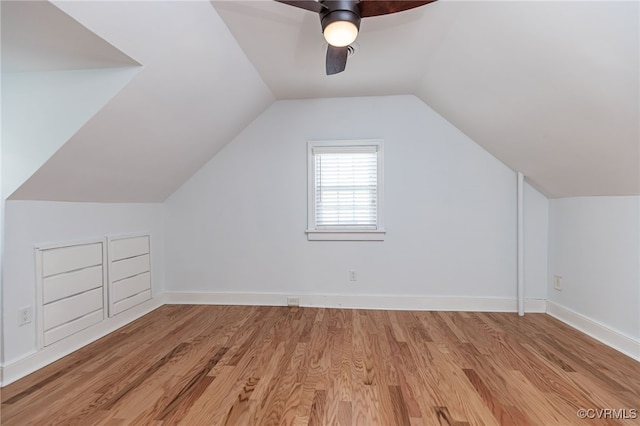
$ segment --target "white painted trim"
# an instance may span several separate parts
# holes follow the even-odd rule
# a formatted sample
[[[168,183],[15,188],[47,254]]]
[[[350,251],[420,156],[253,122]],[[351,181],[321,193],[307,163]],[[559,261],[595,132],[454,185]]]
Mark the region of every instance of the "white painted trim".
[[[528,313],[547,313],[547,299],[542,299],[524,298],[524,311]]]
[[[108,241],[124,239],[135,238],[142,236],[149,236],[150,240],[150,245],[151,243],[151,231],[141,231],[132,233],[131,232],[125,233],[116,233],[107,235],[106,237]]]
[[[35,270],[36,292],[35,314],[36,334],[36,349],[41,350],[44,346],[44,322],[43,317],[44,305],[42,261],[43,249],[35,247]]]
[[[384,241],[386,232],[385,230],[374,230],[358,231],[354,230],[348,231],[342,231],[312,230],[306,230],[308,241]]]
[[[87,245],[101,244],[102,248],[102,295],[103,301],[102,305],[103,313],[103,320],[107,317],[108,298],[107,277],[107,240],[104,236],[96,239],[78,240],[74,242],[66,242],[57,244],[53,243],[44,243],[34,245],[36,293],[35,313],[36,329],[36,349],[41,350],[45,345],[44,306],[44,293],[43,258],[44,251]]]
[[[519,316],[523,316],[525,312],[524,279],[524,195],[524,176],[520,171],[517,174],[517,307]]]
[[[517,299],[503,298],[459,297],[421,297],[399,296],[347,295],[296,295],[281,293],[239,293],[223,292],[217,293],[207,292],[205,293],[164,293],[113,318],[108,318],[97,324],[7,365],[0,366],[0,385],[5,386],[91,343],[165,304],[253,305],[268,306],[287,306],[287,297],[299,297],[300,306],[313,307],[398,310],[501,312],[517,312],[518,306]],[[524,304],[525,312],[536,313],[547,313],[557,319],[632,358],[640,361],[640,341],[626,336],[599,323],[560,305],[543,299],[525,299]]]
[[[614,349],[640,362],[640,341],[627,336],[585,316],[553,302],[547,300],[547,313],[555,318],[576,329],[588,335]]]
[[[82,245],[92,244],[102,242],[102,244],[105,240],[105,237],[101,236],[85,239],[69,240],[58,242],[45,242],[34,244],[34,249],[39,250],[45,250],[61,248]]]
[[[517,299],[503,298],[454,297],[381,296],[367,295],[320,295],[277,293],[233,293],[229,292],[177,293],[168,292],[164,294],[166,304],[194,304],[287,306],[287,297],[298,297],[300,306],[308,307],[399,310],[460,311],[493,312],[517,312]],[[527,299],[525,306],[527,312],[542,313],[546,312],[546,301],[541,299]]]
[[[153,298],[153,282],[151,252],[152,243],[151,232],[143,232],[139,233],[132,233],[108,236],[106,238],[106,254],[105,263],[108,273],[105,278],[106,278],[105,292],[108,297],[105,312],[106,316],[111,317],[122,314],[123,311],[119,312],[116,312],[116,303],[123,300],[114,301],[114,292],[113,287],[114,283],[113,278],[114,277],[113,270],[114,257],[112,245],[114,241],[136,238],[145,237],[148,239],[148,252],[146,253],[149,257],[149,293],[151,298]],[[131,309],[132,308],[127,308],[124,310]]]
[[[5,386],[39,369],[44,367],[118,329],[165,304],[164,298],[160,297],[146,302],[124,312],[116,317],[108,318],[93,326],[72,335],[25,357],[2,367],[1,386]]]
[[[355,140],[307,140],[307,237],[309,241],[384,241],[385,236],[384,223],[384,139],[359,139]],[[352,149],[374,147],[377,154],[377,224],[376,229],[369,230],[351,229],[344,230],[332,229],[316,229],[316,200],[314,151],[326,149],[353,152]]]
[[[367,295],[297,295],[281,293],[239,293],[223,292],[217,293],[207,292],[205,293],[164,293],[113,318],[108,318],[97,324],[7,365],[0,366],[0,385],[5,386],[91,343],[165,304],[255,305],[268,306],[287,306],[287,297],[299,297],[300,306],[315,307],[364,309],[405,310],[488,312],[517,312],[517,298],[447,297],[379,296]],[[544,299],[525,299],[525,312],[536,313],[547,313],[570,326],[635,359],[640,361],[640,341],[631,338],[571,310]]]

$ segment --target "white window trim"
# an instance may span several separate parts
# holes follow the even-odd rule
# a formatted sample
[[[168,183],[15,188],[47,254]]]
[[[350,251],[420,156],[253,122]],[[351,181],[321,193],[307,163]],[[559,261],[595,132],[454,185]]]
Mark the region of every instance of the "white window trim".
[[[383,241],[386,233],[384,226],[384,147],[382,139],[366,139],[362,140],[341,140],[319,141],[307,141],[307,166],[308,176],[307,183],[308,213],[307,228],[306,232],[308,240],[313,241]],[[315,225],[315,170],[313,149],[320,147],[357,147],[360,146],[375,146],[378,154],[377,161],[377,229],[317,229]]]

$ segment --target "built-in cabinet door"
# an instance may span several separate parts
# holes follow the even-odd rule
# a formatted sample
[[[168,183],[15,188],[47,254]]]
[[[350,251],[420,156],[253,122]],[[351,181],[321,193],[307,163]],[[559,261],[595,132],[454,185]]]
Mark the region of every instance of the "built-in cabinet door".
[[[36,248],[36,263],[37,301],[36,306],[38,345],[39,349],[50,345],[101,321],[105,318],[107,309],[106,280],[106,245],[104,240],[96,240],[87,242],[74,244],[41,246]]]
[[[152,298],[151,285],[151,277],[150,238],[149,234],[123,237],[108,237],[109,251],[109,316],[114,316]]]

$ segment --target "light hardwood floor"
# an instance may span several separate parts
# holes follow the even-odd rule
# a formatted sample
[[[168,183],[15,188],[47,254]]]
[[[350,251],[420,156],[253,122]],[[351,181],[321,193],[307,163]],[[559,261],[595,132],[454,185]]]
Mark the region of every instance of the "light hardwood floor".
[[[419,312],[269,307],[167,305],[49,366],[2,389],[2,425],[184,424],[189,425],[440,425],[504,425],[639,424],[640,419],[578,419],[578,409],[591,409],[589,416],[608,416],[598,409],[627,410],[610,412],[608,417],[633,417],[634,410],[640,409],[640,364],[544,314],[528,314],[523,317],[506,313]]]

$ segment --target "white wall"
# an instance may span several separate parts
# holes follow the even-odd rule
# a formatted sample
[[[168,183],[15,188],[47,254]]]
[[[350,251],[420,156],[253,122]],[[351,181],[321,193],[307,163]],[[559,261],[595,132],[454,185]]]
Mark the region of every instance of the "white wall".
[[[4,365],[10,364],[35,351],[36,339],[35,321],[21,327],[17,324],[17,309],[32,305],[35,313],[35,264],[34,245],[38,244],[71,241],[78,241],[106,236],[146,231],[151,233],[152,282],[154,295],[162,292],[164,283],[164,221],[163,204],[111,204],[22,201],[7,201],[5,207],[5,240],[3,288],[4,352]]]
[[[516,178],[515,174],[415,97],[411,96],[277,101],[167,200],[166,287],[169,292],[217,292],[405,296],[442,296],[516,299]],[[306,140],[346,139],[381,138],[385,140],[385,225],[387,233],[385,242],[311,242],[306,240]],[[348,282],[349,269],[358,271],[358,282]],[[545,292],[537,290],[533,295],[540,296]]]
[[[550,200],[549,291],[549,301],[632,339],[640,340],[640,197],[636,196],[621,197],[587,197],[556,199]],[[562,276],[562,291],[553,290],[553,275]]]
[[[37,72],[2,73],[2,114],[3,121],[2,132],[3,170],[2,189],[3,197],[7,198],[37,170],[123,87],[139,71],[139,67],[124,68]]]
[[[548,277],[548,227],[549,223],[548,216],[548,199],[525,181],[524,190],[524,286],[525,298],[536,299],[547,299]]]

